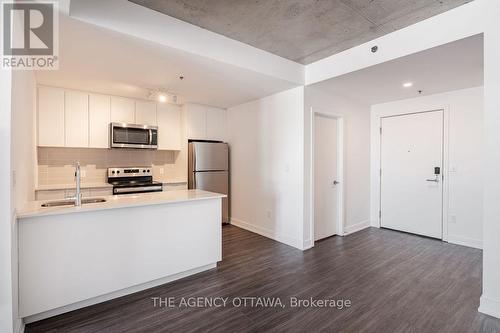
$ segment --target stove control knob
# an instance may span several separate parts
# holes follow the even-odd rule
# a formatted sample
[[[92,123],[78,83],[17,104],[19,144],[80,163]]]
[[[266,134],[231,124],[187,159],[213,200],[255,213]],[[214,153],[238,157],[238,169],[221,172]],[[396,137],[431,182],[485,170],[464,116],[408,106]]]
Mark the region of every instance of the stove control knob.
[[[117,171],[117,174],[121,173],[119,172],[121,171]]]
[[[146,173],[146,170],[143,170],[143,173]]]
[[[112,174],[115,174],[115,171],[113,169]]]

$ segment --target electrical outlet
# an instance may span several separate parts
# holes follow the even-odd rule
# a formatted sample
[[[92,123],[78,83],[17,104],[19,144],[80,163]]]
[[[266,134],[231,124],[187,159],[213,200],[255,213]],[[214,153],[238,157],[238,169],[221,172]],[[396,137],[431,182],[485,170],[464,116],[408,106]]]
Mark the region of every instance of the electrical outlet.
[[[454,223],[452,224],[456,223],[456,215],[449,215],[449,223]]]
[[[81,170],[81,177],[84,178],[86,177],[86,170]]]
[[[160,174],[163,175],[164,173],[164,168],[160,168]]]
[[[270,219],[272,218],[272,211],[271,210],[267,210],[266,213],[267,218]]]

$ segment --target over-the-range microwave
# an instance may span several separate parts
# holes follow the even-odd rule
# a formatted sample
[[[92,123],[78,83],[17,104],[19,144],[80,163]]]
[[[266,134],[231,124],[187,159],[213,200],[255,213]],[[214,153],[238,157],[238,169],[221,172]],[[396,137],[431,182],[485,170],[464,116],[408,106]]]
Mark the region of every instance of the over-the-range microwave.
[[[110,123],[110,148],[128,148],[151,149],[158,149],[158,127],[154,126],[134,124],[120,123]]]

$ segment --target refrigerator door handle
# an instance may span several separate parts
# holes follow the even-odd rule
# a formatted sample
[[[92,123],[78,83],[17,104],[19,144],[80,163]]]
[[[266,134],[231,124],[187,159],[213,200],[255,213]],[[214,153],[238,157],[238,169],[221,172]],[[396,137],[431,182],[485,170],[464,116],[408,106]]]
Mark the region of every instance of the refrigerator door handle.
[[[196,171],[195,173],[196,167],[196,154],[195,147],[193,144],[192,157],[192,175],[191,173],[192,181],[192,188],[195,189],[197,188],[196,183]]]

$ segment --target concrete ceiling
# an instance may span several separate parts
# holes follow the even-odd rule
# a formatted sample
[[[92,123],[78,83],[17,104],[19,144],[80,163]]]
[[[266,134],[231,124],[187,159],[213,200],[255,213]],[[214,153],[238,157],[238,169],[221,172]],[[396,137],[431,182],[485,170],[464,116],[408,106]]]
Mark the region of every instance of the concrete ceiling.
[[[484,81],[484,59],[483,34],[467,38],[394,60],[321,82],[310,86],[334,94],[339,95],[364,105],[370,105],[421,96],[474,87],[482,86]],[[413,86],[409,88],[402,87],[405,82],[412,82]]]
[[[146,98],[150,89],[165,89],[180,96],[182,102],[190,102],[222,107],[230,107],[298,86],[290,82],[187,52],[151,42],[77,20],[65,15],[61,15],[59,25],[59,70],[36,72],[37,82],[42,84],[129,97]],[[181,74],[184,78],[180,81]]]
[[[472,0],[130,0],[130,1],[206,29],[302,64],[307,64],[369,41],[469,2]]]

